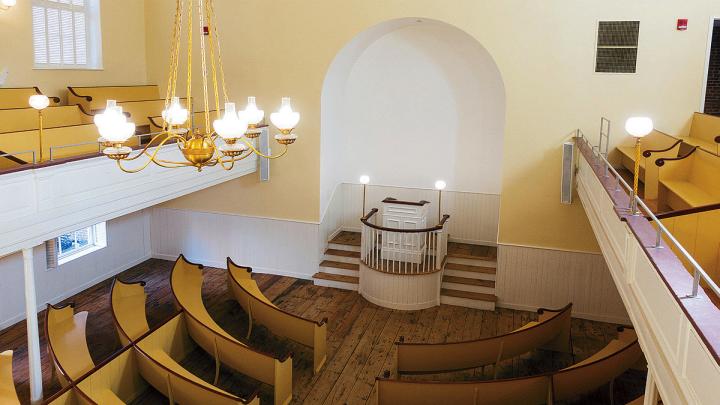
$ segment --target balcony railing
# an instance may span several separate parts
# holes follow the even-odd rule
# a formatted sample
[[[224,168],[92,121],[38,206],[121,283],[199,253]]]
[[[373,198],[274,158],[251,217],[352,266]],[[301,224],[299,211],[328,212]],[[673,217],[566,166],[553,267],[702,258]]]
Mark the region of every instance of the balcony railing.
[[[447,254],[448,235],[443,229],[450,216],[444,215],[437,226],[423,229],[400,229],[384,227],[377,224],[378,218],[378,209],[374,208],[361,219],[362,227],[361,260],[367,267],[379,271],[392,274],[411,275],[429,274],[439,271],[443,268]]]

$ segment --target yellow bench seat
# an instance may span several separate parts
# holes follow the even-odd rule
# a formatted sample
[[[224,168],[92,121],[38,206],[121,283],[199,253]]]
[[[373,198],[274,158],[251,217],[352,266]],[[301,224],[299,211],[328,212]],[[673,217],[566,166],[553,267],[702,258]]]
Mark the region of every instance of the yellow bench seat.
[[[697,207],[717,203],[718,199],[714,197],[693,183],[681,180],[671,180],[662,180],[661,183],[669,191],[685,202],[691,207]]]

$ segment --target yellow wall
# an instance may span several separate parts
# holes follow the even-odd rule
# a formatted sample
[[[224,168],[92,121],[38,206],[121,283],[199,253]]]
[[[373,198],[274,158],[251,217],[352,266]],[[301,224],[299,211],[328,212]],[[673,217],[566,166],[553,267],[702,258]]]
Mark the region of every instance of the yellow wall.
[[[357,34],[380,22],[403,17],[433,18],[456,26],[477,39],[495,59],[505,82],[508,106],[505,139],[500,234],[501,243],[597,252],[597,246],[580,203],[569,207],[559,204],[560,145],[570,131],[577,127],[596,140],[601,114],[614,121],[613,143],[620,142],[622,122],[632,114],[650,114],[663,132],[684,135],[692,112],[699,107],[710,15],[720,15],[720,3],[714,0],[697,0],[690,2],[647,0],[629,2],[625,0],[592,1],[564,0],[543,1],[525,0],[486,1],[466,0],[350,0],[276,1],[246,0],[216,0],[231,97],[240,103],[247,95],[256,95],[265,111],[275,110],[281,96],[290,95],[303,118],[297,131],[301,137],[288,157],[272,164],[272,182],[263,185],[251,176],[165,204],[171,207],[313,221],[319,221],[319,172],[320,96],[327,68],[339,50]],[[641,25],[638,73],[633,75],[593,74],[596,21],[639,18]],[[168,46],[173,6],[173,0],[146,1],[148,78],[161,84],[166,76]],[[675,31],[676,18],[690,18],[689,31]]]
[[[38,86],[46,94],[60,97],[65,100],[67,85],[84,86],[119,84],[144,84],[146,80],[144,0],[101,0],[101,24],[103,44],[103,70],[33,70],[32,28],[31,19],[31,0],[18,0],[17,5],[8,11],[0,13],[0,38],[4,38],[0,47],[0,71],[8,67],[9,75],[4,87],[15,87]]]

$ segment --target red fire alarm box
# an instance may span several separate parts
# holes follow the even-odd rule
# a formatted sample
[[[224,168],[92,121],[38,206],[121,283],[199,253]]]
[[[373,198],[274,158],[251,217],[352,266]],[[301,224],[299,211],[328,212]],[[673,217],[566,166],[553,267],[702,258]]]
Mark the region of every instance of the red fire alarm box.
[[[687,30],[688,26],[688,19],[678,19],[677,22],[677,30],[679,31],[683,31]]]
[[[207,36],[209,35],[209,28],[208,26],[204,26],[203,29],[203,34]]]

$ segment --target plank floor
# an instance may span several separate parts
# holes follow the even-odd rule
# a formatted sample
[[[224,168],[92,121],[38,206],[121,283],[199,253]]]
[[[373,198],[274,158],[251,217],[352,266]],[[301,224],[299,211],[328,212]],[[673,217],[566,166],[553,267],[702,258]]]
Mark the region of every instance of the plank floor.
[[[354,292],[315,286],[309,281],[269,275],[253,274],[261,289],[276,305],[295,314],[315,319],[328,318],[328,361],[319,374],[312,375],[312,351],[297,344],[274,336],[262,327],[255,326],[249,344],[278,355],[289,351],[293,353],[293,404],[374,404],[374,380],[385,371],[393,369],[395,341],[402,335],[408,342],[449,342],[492,336],[510,331],[536,318],[535,313],[502,309],[487,311],[444,305],[421,311],[395,311],[382,308],[368,302]],[[75,303],[78,311],[89,310],[87,330],[91,356],[97,364],[121,348],[115,333],[109,307],[110,280],[97,285],[66,301]],[[123,273],[120,278],[128,281],[143,280],[147,282],[149,321],[152,328],[170,318],[175,311],[175,304],[168,284],[172,261],[150,260]],[[227,291],[224,270],[207,268],[203,296],[210,313],[222,327],[243,341],[247,331],[247,316]],[[499,378],[523,376],[562,368],[572,363],[571,355],[537,351],[503,362],[499,370]],[[576,361],[586,358],[603,347],[617,334],[616,325],[573,319],[572,330]],[[28,377],[25,323],[21,322],[0,333],[0,350],[15,349],[14,376],[22,402],[28,404]],[[615,382],[615,403],[625,404],[644,392],[645,371],[631,369]],[[218,386],[239,396],[252,391],[259,383],[224,368]],[[214,373],[214,361],[199,349],[182,362],[188,369],[210,382]],[[491,378],[492,368],[481,369],[431,376],[404,377],[416,379],[462,380]],[[44,336],[41,345],[45,394],[47,398],[60,388],[52,376]],[[607,386],[572,403],[581,404],[610,404]],[[167,400],[151,388],[134,402],[138,404],[165,404]],[[260,394],[263,405],[272,403],[272,389],[263,385]],[[44,312],[40,316],[40,330],[44,329]]]

